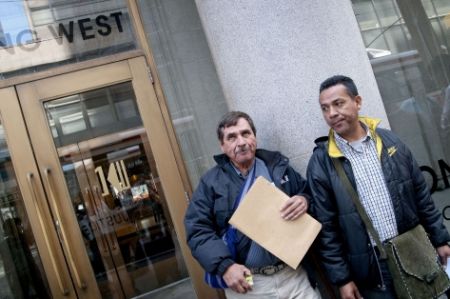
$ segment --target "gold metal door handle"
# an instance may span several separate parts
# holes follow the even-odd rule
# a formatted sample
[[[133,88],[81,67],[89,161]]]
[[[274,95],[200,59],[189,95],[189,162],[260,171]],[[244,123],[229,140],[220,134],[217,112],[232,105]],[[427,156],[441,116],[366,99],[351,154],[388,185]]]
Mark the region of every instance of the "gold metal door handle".
[[[46,246],[49,251],[50,259],[52,266],[54,272],[61,292],[63,296],[69,296],[69,291],[64,284],[61,278],[60,273],[61,273],[60,268],[54,254],[53,249],[50,243],[45,223],[44,222],[41,209],[37,200],[37,197],[33,183],[34,176],[32,172],[27,173],[27,178],[28,186],[30,190],[32,197],[32,201],[35,207],[37,213],[37,217],[40,225],[42,227],[42,231],[44,239]]]
[[[92,193],[90,189],[91,188],[86,187],[85,190],[86,196],[88,200],[90,205],[91,205],[96,217],[100,217],[99,212],[93,200]],[[93,221],[94,224],[96,229],[100,235],[100,238],[102,242],[105,254],[106,253],[108,253],[108,245],[102,234],[102,231],[97,222],[98,221]]]
[[[50,178],[51,171],[50,168],[45,168],[44,171],[46,182],[48,186],[49,193],[51,200],[51,202],[54,207],[56,219],[60,228],[61,233],[63,238],[62,242],[66,245],[68,256],[68,260],[73,270],[75,278],[78,288],[85,290],[88,287],[80,275],[76,266],[73,256],[72,251],[67,241],[68,240],[66,231],[64,226],[61,220],[62,218],[60,214],[60,208],[54,194],[53,187]]]

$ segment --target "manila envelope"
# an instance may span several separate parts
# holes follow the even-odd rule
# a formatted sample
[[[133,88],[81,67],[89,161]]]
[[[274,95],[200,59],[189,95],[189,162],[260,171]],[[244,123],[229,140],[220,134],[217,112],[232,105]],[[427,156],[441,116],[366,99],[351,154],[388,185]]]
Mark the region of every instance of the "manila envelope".
[[[321,229],[321,224],[312,217],[306,213],[294,221],[286,221],[281,218],[280,207],[290,197],[275,186],[263,177],[258,177],[249,190],[228,222],[244,234],[284,262],[292,268],[296,269]]]

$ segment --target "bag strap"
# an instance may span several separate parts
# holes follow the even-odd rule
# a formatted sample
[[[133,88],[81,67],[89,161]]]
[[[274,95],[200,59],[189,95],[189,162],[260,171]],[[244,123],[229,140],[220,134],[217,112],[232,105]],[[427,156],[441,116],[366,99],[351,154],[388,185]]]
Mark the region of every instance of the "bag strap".
[[[380,259],[386,259],[386,253],[383,246],[380,240],[378,232],[375,229],[370,219],[360,201],[357,193],[351,184],[349,179],[342,166],[342,161],[338,158],[331,158],[334,165],[338,175],[356,207],[356,208],[366,227],[366,228],[374,240],[377,246],[380,253]]]
[[[255,179],[256,171],[256,158],[254,164],[251,169],[244,183],[241,188],[240,192],[238,196],[234,201],[232,211],[235,211],[253,183]],[[234,245],[236,241],[236,228],[233,226],[228,224],[228,226],[224,236],[227,246],[233,258],[236,258],[237,252],[236,254],[236,249]]]
[[[254,163],[244,183],[241,188],[240,192],[238,196],[235,200],[233,204],[233,209],[232,207],[233,212],[236,210],[242,199],[246,194],[249,189],[253,183],[255,179],[256,171],[256,157]]]

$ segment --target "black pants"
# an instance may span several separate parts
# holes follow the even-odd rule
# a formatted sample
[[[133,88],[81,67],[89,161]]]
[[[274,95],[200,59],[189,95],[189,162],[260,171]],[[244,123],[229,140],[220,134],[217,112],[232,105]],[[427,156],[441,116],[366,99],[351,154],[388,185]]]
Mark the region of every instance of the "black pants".
[[[388,268],[387,260],[379,260],[381,272],[384,284],[383,286],[368,289],[366,288],[358,288],[361,294],[364,299],[397,299],[394,289],[393,280]]]

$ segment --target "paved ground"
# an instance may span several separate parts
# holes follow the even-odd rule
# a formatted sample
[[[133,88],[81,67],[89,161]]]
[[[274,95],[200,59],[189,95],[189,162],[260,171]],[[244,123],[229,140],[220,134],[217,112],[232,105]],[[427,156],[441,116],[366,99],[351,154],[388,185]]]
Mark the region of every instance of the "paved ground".
[[[190,278],[185,278],[187,279],[182,280],[170,285],[164,287],[155,291],[133,298],[134,299],[193,299],[198,299],[193,289]]]

